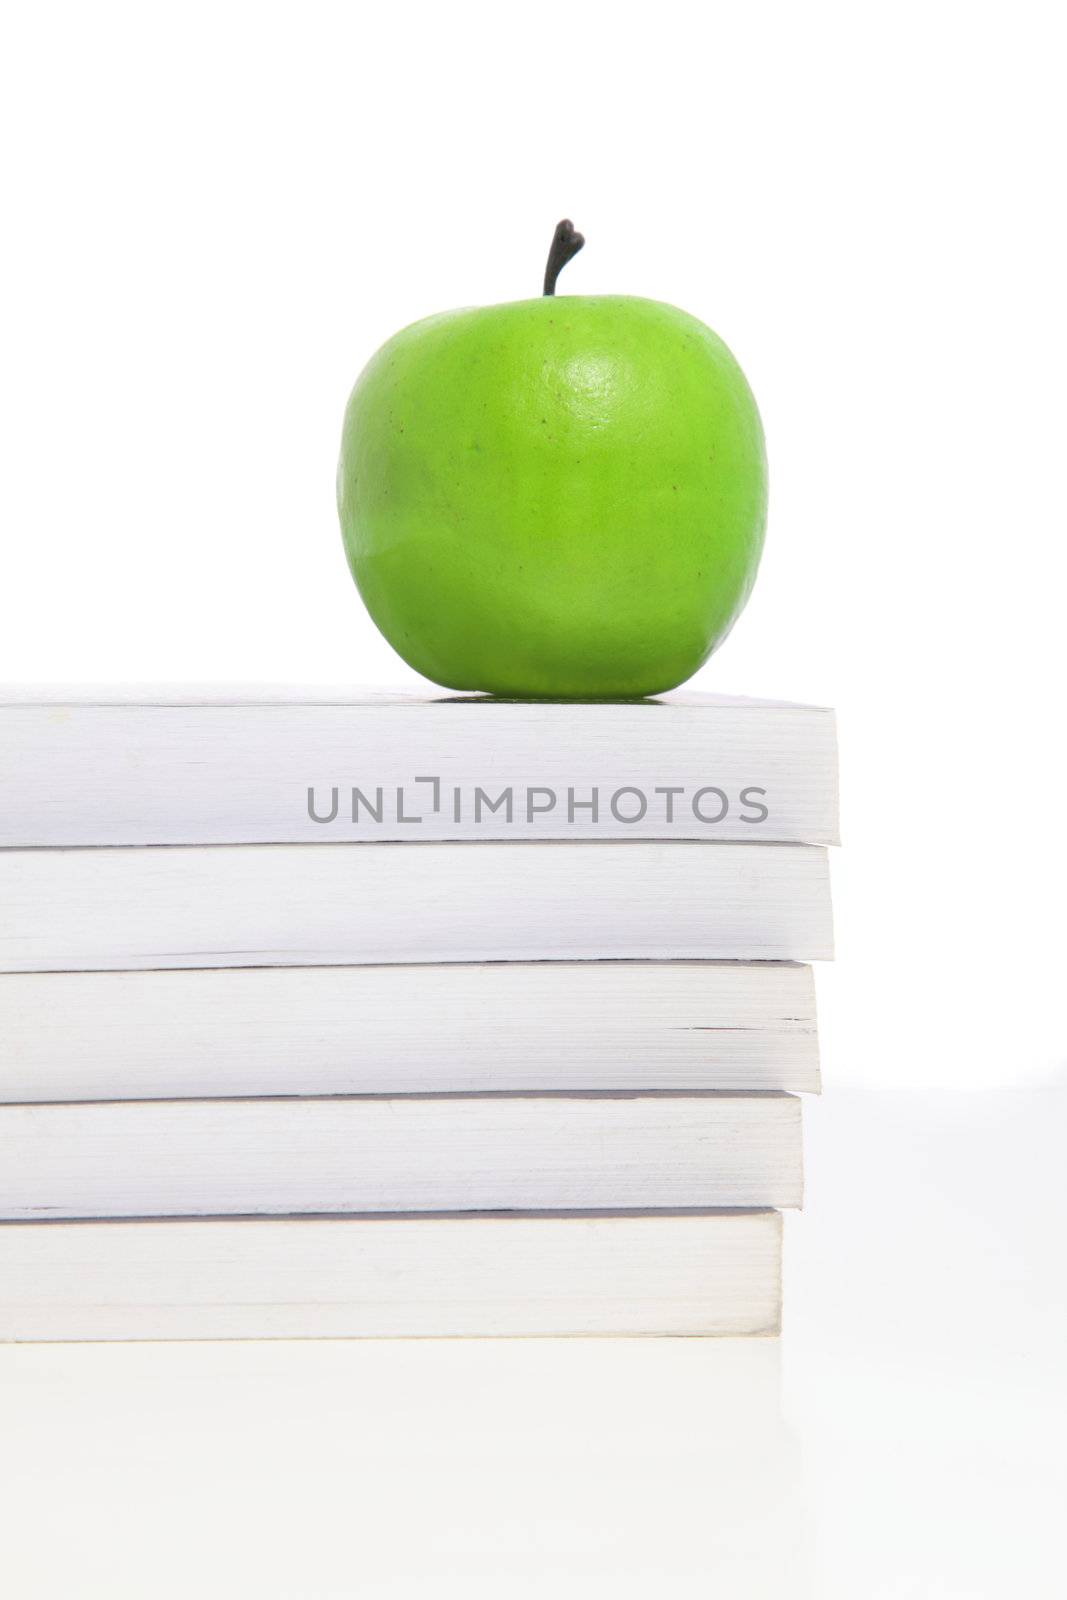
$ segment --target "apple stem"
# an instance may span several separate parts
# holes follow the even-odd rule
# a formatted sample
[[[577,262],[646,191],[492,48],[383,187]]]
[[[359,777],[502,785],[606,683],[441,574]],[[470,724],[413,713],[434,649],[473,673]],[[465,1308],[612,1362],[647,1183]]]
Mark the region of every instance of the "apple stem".
[[[544,296],[551,296],[555,294],[558,275],[565,266],[582,248],[585,242],[583,235],[575,230],[572,221],[565,219],[559,222],[555,230],[546,265],[543,292]]]

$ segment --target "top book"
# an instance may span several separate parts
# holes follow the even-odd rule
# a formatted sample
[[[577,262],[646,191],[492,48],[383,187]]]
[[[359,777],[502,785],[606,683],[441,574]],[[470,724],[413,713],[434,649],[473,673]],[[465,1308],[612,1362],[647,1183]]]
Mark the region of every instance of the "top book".
[[[524,839],[699,839],[831,844],[837,842],[836,735],[831,710],[789,703],[678,692],[646,701],[557,703],[310,688],[130,686],[108,688],[31,686],[0,689],[0,847]]]

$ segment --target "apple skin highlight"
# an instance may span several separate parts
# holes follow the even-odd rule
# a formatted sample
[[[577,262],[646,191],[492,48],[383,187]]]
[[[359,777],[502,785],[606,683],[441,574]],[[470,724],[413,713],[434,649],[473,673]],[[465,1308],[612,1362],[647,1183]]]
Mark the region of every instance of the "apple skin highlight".
[[[436,315],[402,330],[378,351],[357,381],[345,413],[337,486],[340,521],[350,569],[373,620],[392,646],[420,674],[451,689],[536,698],[629,698],[663,692],[689,679],[727,634],[750,594],[761,552],[766,518],[767,470],[762,427],[753,394],[731,352],[708,327],[676,307],[632,296],[554,296]]]

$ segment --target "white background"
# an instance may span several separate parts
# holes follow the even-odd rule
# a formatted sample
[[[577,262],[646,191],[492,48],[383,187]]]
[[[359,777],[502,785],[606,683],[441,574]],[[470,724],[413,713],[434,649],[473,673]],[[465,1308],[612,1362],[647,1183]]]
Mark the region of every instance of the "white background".
[[[388,684],[412,680],[363,612],[343,559],[332,496],[342,406],[362,363],[397,327],[438,309],[536,294],[554,221],[572,215],[589,243],[564,276],[568,293],[627,291],[678,303],[715,326],[745,366],[766,420],[773,496],[765,561],[750,608],[696,686],[835,704],[841,716],[845,848],[835,865],[841,962],[822,987],[826,1067],[830,1082],[973,1086],[1045,1081],[1063,1070],[1063,607],[1067,578],[1067,345],[1062,58],[1051,5],[472,5],[54,5],[7,7],[0,72],[0,137],[5,153],[0,350],[0,679],[257,679]]]
[[[1035,1359],[1058,1322],[1040,1292],[1061,1253],[1059,1149],[1032,1141],[1064,1075],[1063,625],[1067,562],[1063,60],[1056,7],[1037,4],[453,5],[200,4],[4,5],[0,52],[0,441],[0,678],[411,682],[362,611],[342,558],[332,486],[342,407],[362,363],[395,328],[438,309],[536,294],[552,225],[569,214],[590,241],[564,277],[566,293],[627,291],[676,302],[715,326],[745,366],[764,414],[773,482],[768,548],[751,607],[695,686],[836,704],[843,746],[845,848],[834,862],[841,961],[821,977],[828,1137],[812,1159],[813,1206],[796,1235],[787,1438],[727,1528],[701,1533],[739,1468],[702,1453],[737,1355],[605,1346],[600,1354],[406,1353],[226,1356],[24,1353],[0,1375],[20,1397],[12,1470],[27,1594],[341,1595],[611,1593],[638,1592],[913,1596],[1027,1593],[1063,1592],[1047,1558],[1053,1449],[1039,1419],[1054,1404]],[[954,1113],[910,1099],[880,1144],[872,1096],[832,1101],[845,1087],[1034,1087],[1029,1114],[992,1095]],[[753,1561],[761,1512],[801,1484],[782,1525],[788,1586]],[[912,1198],[903,1235],[885,1221],[894,1179],[920,1172],[941,1198],[929,1213]],[[925,1105],[979,1141],[930,1143]],[[149,1582],[171,1530],[183,1559]],[[886,1269],[862,1264],[871,1239],[891,1242]],[[134,1567],[109,1559],[109,1515]],[[54,1566],[66,1526],[74,1565]],[[946,1281],[959,1296],[929,1309]]]

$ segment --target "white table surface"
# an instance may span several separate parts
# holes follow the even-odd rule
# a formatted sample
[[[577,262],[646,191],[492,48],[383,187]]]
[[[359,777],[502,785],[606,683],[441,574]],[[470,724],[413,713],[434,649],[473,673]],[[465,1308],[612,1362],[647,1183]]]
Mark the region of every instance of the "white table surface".
[[[808,1209],[787,1226],[786,1331],[781,1341],[554,1341],[0,1347],[0,1512],[4,1592],[16,1600],[105,1596],[112,1600],[294,1600],[459,1595],[475,1600],[522,1600],[528,1596],[747,1600],[751,1596],[860,1600],[1057,1596],[1067,1593],[1064,1535],[1067,1323],[1067,1092],[911,1095],[831,1091],[807,1107]]]

